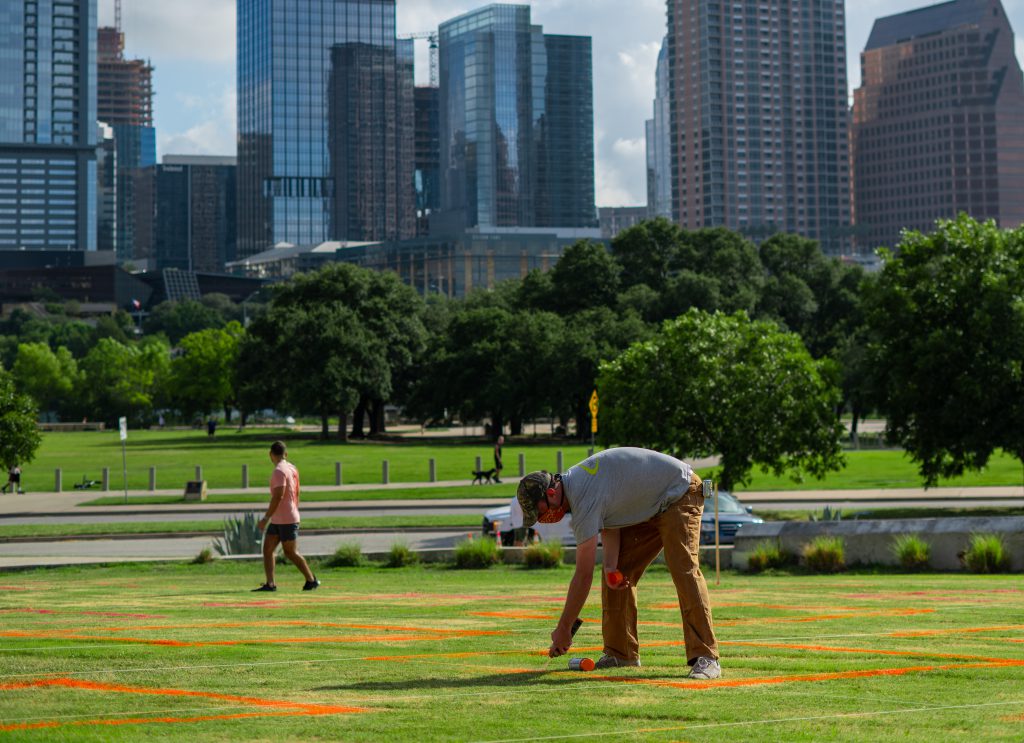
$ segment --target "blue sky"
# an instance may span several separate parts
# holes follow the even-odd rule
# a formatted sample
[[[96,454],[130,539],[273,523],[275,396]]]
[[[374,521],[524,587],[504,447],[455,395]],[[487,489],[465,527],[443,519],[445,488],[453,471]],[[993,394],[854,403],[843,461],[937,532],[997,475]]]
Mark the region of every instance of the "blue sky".
[[[122,26],[126,36],[126,52],[130,57],[148,58],[154,66],[155,112],[159,154],[235,154],[235,0],[122,0]],[[643,123],[651,115],[656,59],[666,27],[665,0],[534,0],[531,4],[533,21],[543,25],[546,33],[590,35],[593,39],[597,201],[599,206],[634,205],[646,202]],[[859,58],[875,18],[932,4],[918,0],[846,0],[848,75],[851,89],[860,84]],[[398,0],[398,33],[434,30],[442,21],[487,3],[483,0]],[[1024,29],[1024,0],[1002,0],[1017,37],[1018,60],[1024,51],[1020,36]],[[114,0],[98,0],[100,25],[113,25]],[[417,79],[426,82],[425,43],[417,54]]]

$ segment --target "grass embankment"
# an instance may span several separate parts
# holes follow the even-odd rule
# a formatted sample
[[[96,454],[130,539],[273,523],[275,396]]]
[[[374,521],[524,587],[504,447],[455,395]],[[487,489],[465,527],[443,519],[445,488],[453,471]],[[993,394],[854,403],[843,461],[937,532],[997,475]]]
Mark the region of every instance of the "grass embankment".
[[[536,572],[506,566],[485,571],[456,571],[444,567],[316,569],[323,586],[305,594],[294,568],[281,566],[277,594],[248,593],[261,577],[257,564],[218,561],[207,565],[162,564],[27,571],[3,575],[0,602],[0,731],[6,740],[69,739],[93,741],[156,739],[174,741],[253,739],[374,741],[586,738],[657,741],[783,740],[796,743],[815,741],[935,741],[1018,740],[1024,735],[1024,647],[1018,620],[1024,613],[1018,576],[852,574],[824,577],[723,575],[721,585],[710,587],[725,676],[714,682],[688,682],[675,591],[664,568],[652,567],[639,591],[643,667],[581,673],[568,671],[565,658],[550,660],[544,656],[572,568]],[[571,656],[597,658],[602,650],[599,597],[591,595]],[[571,699],[571,711],[551,703]]]
[[[485,498],[511,498],[515,493],[515,481],[504,480],[502,484],[428,487],[408,487],[381,489],[326,491],[303,490],[301,496],[302,503],[316,502],[402,500],[460,500]],[[265,503],[270,497],[266,489],[252,489],[247,492],[208,495],[206,503],[243,504]],[[129,495],[128,503],[136,505],[160,505],[194,503],[194,501],[185,501],[183,496],[149,495]],[[123,494],[102,496],[81,504],[83,506],[114,506],[126,504]]]

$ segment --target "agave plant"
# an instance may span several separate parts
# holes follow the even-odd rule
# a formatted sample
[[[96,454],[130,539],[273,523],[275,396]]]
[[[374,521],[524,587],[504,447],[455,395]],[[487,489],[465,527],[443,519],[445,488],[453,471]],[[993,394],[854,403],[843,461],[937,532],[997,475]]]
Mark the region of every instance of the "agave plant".
[[[253,512],[243,514],[241,518],[234,516],[226,518],[224,522],[223,536],[214,541],[214,547],[220,555],[231,555],[260,553],[263,533],[258,527],[258,518]]]

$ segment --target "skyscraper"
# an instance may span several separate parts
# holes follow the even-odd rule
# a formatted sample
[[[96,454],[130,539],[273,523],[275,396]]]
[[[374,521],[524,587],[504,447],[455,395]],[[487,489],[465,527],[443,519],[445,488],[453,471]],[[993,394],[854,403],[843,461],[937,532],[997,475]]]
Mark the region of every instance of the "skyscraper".
[[[133,170],[156,164],[156,141],[152,115],[152,66],[145,60],[124,58],[124,35],[118,28],[105,27],[98,29],[98,119],[112,128],[117,156],[116,160],[117,196],[116,248],[118,261],[150,258],[136,244],[134,229],[135,194]]]
[[[1024,224],[1024,79],[1014,51],[1014,37],[1000,0],[955,0],[876,20],[861,59],[863,84],[855,92],[851,141],[854,166],[854,209],[858,246],[866,250],[898,244],[902,228],[929,232],[937,218],[952,218],[963,211],[980,220],[994,219],[1004,229]]]
[[[647,213],[650,218],[661,217],[672,218],[672,166],[670,143],[668,45],[667,37],[663,42],[659,53],[656,71],[656,93],[653,105],[653,118],[646,121],[647,203]]]
[[[441,166],[441,211],[447,229],[488,229],[512,227],[558,227],[591,228],[597,225],[594,203],[594,152],[591,41],[589,37],[545,35],[541,27],[532,25],[529,6],[494,4],[445,22],[439,27]]]
[[[439,90],[435,87],[421,87],[415,87],[415,172],[414,177],[416,200],[417,236],[427,235],[429,231],[429,216],[440,207],[439,139],[440,135],[438,113]]]
[[[756,237],[779,231],[795,233],[818,240],[826,253],[844,250],[850,225],[847,93],[844,0],[668,0],[668,48],[674,219],[684,227],[726,226]]]
[[[306,245],[332,240],[375,240],[408,238],[415,233],[413,190],[413,100],[412,41],[395,41],[395,0],[238,0],[238,258],[253,255],[281,241]]]
[[[52,0],[48,2],[0,2],[0,249],[50,249],[95,251],[97,246],[96,93],[96,0]]]

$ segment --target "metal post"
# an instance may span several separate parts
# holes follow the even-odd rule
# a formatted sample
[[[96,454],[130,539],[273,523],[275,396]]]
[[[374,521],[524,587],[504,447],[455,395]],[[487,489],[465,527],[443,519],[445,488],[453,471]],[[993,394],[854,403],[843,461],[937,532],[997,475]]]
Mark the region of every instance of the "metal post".
[[[389,479],[389,464],[388,460],[382,460],[382,480],[383,484],[388,484],[390,480]]]
[[[525,456],[523,453],[519,453],[518,457],[519,471],[519,477],[521,478],[525,476]]]
[[[557,451],[556,466],[556,473],[561,473],[563,470],[563,452],[560,450]]]
[[[335,482],[336,486],[340,486],[342,483],[342,462],[335,462]]]
[[[202,466],[195,466],[195,481],[202,481],[203,477],[202,476]]]
[[[104,492],[109,491],[110,478],[109,477],[109,468],[105,467],[102,470],[102,489]]]
[[[436,460],[433,458],[429,458],[429,482],[437,482],[436,471]]]
[[[55,468],[55,492],[62,493],[62,472],[60,468]]]
[[[247,464],[242,464],[242,489],[249,489],[249,473]]]
[[[716,586],[720,584],[720,541],[718,485],[715,481],[714,488],[714,506],[715,528],[715,552],[716,574]]]
[[[149,469],[149,491],[155,491],[156,487],[156,467],[152,465]]]
[[[475,471],[479,472],[480,471],[482,470],[482,461],[480,456],[476,456],[475,461]]]
[[[123,470],[123,479],[125,503],[128,504],[127,474],[126,455],[126,440],[122,437],[122,448]]]

